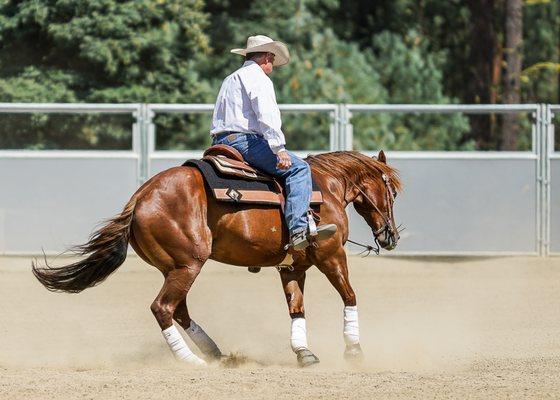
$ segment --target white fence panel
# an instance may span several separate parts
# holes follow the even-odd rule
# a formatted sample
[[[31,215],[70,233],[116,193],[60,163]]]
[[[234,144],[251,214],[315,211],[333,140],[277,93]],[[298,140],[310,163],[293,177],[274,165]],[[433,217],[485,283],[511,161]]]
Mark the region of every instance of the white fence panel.
[[[536,235],[536,184],[535,180],[537,157],[531,154],[445,154],[423,155],[388,153],[388,163],[400,171],[404,185],[404,191],[396,200],[395,215],[397,224],[402,222],[406,228],[401,235],[401,240],[394,252],[398,254],[464,254],[517,253],[536,254],[538,250]],[[349,206],[350,238],[368,238],[373,241],[371,230],[359,215]],[[349,249],[356,251],[361,249],[352,245]]]
[[[92,231],[95,225],[121,211],[123,207],[137,187],[138,181],[137,173],[138,161],[136,154],[129,152],[0,152],[0,254],[39,254],[43,248],[47,253],[57,253],[68,247],[85,242]]]
[[[281,105],[283,112],[327,112],[331,119],[329,135],[330,149],[350,149],[352,145],[352,127],[350,120],[353,112],[454,113],[490,113],[535,112],[537,120],[533,127],[533,152],[502,153],[474,152],[449,153],[445,152],[389,152],[389,162],[400,170],[404,180],[405,192],[397,199],[396,218],[406,226],[397,254],[535,254],[560,253],[560,178],[560,153],[555,153],[551,147],[554,135],[550,121],[552,111],[560,114],[560,106],[537,105],[493,106],[447,105]],[[156,113],[210,113],[213,105],[121,104],[0,104],[0,113],[132,113],[136,120],[131,151],[118,152],[94,151],[0,151],[0,254],[18,254],[39,253],[42,248],[51,253],[60,251],[68,246],[85,241],[97,223],[119,212],[141,182],[160,171],[180,164],[186,159],[200,157],[201,151],[156,151],[153,119]],[[351,239],[372,240],[371,231],[349,206]]]
[[[537,178],[539,171],[542,150],[537,144],[542,133],[537,122],[541,120],[541,107],[535,104],[505,105],[409,105],[402,104],[378,105],[349,104],[341,111],[344,121],[342,136],[347,148],[351,148],[353,137],[352,115],[357,113],[446,114],[458,113],[469,114],[532,113],[535,119],[532,129],[533,139],[533,148],[531,152],[394,152],[389,158],[389,163],[400,170],[404,183],[404,193],[397,201],[395,212],[397,219],[405,225],[406,229],[401,236],[401,241],[395,253],[404,254],[538,254],[542,252],[541,241],[541,183]],[[352,236],[361,238],[372,237],[371,230],[353,209],[349,208]],[[353,251],[360,250],[355,246],[349,246]]]

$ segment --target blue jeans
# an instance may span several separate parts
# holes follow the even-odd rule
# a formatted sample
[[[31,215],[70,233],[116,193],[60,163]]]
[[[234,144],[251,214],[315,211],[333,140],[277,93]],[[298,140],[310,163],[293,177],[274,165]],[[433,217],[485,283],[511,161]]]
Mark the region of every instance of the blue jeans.
[[[284,213],[287,226],[291,235],[307,230],[308,225],[307,214],[310,204],[312,188],[311,173],[309,165],[303,160],[290,152],[292,163],[291,168],[284,170],[277,168],[278,159],[269,146],[267,141],[261,135],[237,133],[219,135],[213,139],[213,144],[223,144],[231,146],[238,150],[243,156],[246,162],[255,168],[280,179],[284,185],[286,194],[286,201]]]

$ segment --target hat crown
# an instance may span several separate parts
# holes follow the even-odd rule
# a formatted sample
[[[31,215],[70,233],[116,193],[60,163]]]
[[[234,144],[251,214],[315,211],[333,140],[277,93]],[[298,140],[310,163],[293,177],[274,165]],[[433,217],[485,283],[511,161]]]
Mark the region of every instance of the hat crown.
[[[275,41],[269,37],[264,35],[248,36],[246,48],[238,48],[230,50],[230,52],[238,55],[247,56],[247,54],[258,52],[269,52],[274,54],[275,58],[273,64],[275,66],[279,66],[287,64],[290,58],[289,52],[287,47],[283,42]]]
[[[274,42],[272,41],[274,40],[269,37],[264,35],[255,35],[257,36],[252,36],[248,37],[247,42],[246,48],[248,49],[265,44],[270,43]]]

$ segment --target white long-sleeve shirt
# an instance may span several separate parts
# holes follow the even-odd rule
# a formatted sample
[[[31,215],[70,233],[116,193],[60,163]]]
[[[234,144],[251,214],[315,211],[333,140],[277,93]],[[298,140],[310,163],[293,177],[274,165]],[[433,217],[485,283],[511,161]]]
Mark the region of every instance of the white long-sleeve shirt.
[[[237,132],[260,134],[266,139],[271,149],[276,154],[285,148],[285,138],[281,128],[281,114],[276,99],[273,83],[256,62],[247,60],[237,71],[226,77],[222,84],[214,109],[211,131],[211,135],[232,131]]]

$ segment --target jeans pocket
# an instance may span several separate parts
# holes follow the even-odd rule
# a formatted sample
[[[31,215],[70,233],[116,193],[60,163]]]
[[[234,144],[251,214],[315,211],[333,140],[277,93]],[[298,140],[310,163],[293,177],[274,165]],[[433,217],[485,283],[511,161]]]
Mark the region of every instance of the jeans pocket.
[[[217,140],[215,140],[215,144],[219,144],[226,145],[230,146],[238,150],[240,153],[245,154],[247,150],[247,140],[246,135],[240,134],[230,134],[225,136],[221,137]]]

